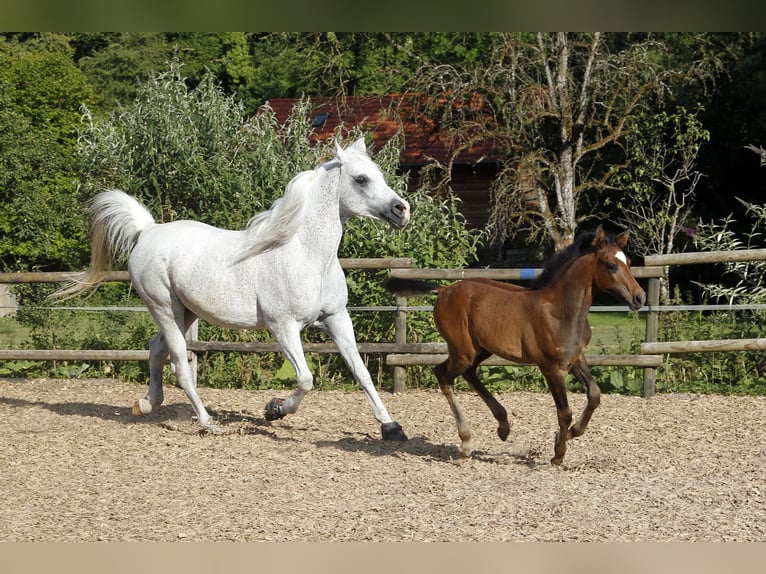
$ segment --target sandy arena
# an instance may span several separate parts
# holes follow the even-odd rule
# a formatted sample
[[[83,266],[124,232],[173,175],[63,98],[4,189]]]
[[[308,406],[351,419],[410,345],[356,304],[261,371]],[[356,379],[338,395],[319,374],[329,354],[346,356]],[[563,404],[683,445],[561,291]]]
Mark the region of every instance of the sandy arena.
[[[113,380],[38,380],[0,379],[0,509],[0,541],[624,541],[766,541],[766,397],[667,395],[647,399],[605,394],[585,436],[571,442],[562,468],[550,466],[557,417],[549,394],[510,393],[497,396],[513,415],[511,435],[505,444],[495,435],[495,421],[479,398],[465,391],[458,395],[474,427],[476,451],[471,459],[459,462],[457,431],[445,399],[437,390],[381,395],[387,407],[411,438],[407,443],[385,443],[362,392],[312,392],[295,415],[270,423],[262,415],[267,400],[288,392],[200,389],[201,397],[225,432],[222,436],[200,433],[182,390],[167,386],[165,406],[143,419],[131,416],[131,404],[145,392],[145,386]],[[582,409],[585,397],[569,395],[576,416]]]

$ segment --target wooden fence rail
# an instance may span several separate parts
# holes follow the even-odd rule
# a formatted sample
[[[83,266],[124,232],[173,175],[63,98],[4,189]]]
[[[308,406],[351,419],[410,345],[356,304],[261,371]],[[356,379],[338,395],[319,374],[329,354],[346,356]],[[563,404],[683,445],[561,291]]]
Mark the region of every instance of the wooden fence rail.
[[[670,353],[766,350],[766,339],[658,342],[659,282],[664,266],[690,264],[766,260],[766,249],[728,252],[688,253],[645,257],[646,267],[633,267],[634,275],[639,279],[648,279],[647,306],[640,311],[647,313],[645,340],[641,345],[640,355],[586,355],[588,362],[595,366],[633,366],[645,369],[643,395],[647,398],[655,393],[656,368],[662,365],[663,355]],[[395,312],[395,326],[394,343],[357,343],[360,353],[377,353],[386,355],[386,363],[394,369],[394,393],[405,389],[406,366],[438,364],[446,358],[446,344],[441,342],[408,343],[406,320],[409,312],[426,310],[430,307],[409,307],[406,297],[397,296],[395,306],[385,308]],[[541,269],[414,269],[409,258],[366,258],[362,259],[340,259],[343,269],[388,269],[392,276],[419,279],[453,281],[470,278],[481,278],[518,281],[531,280],[540,273]],[[0,360],[37,360],[108,361],[115,360],[146,361],[149,356],[149,350],[74,350],[60,349],[44,350],[30,349],[18,350],[0,349]],[[191,361],[196,365],[197,353],[224,351],[257,353],[280,351],[277,343],[259,342],[247,343],[197,340],[195,327],[194,336],[187,342]],[[71,273],[0,273],[0,283],[59,282],[70,280],[75,274]],[[306,353],[337,353],[334,343],[303,343]],[[127,271],[111,271],[104,274],[103,281],[128,281]],[[483,365],[508,365],[513,364],[494,356],[486,360]],[[380,310],[384,308],[357,308],[356,310]]]
[[[730,341],[693,341],[657,342],[658,326],[658,313],[650,311],[647,317],[647,336],[639,351],[643,354],[660,353],[664,354],[694,352],[736,351],[763,349],[766,343],[766,339],[755,339],[748,343],[744,339],[738,342]],[[766,260],[766,249],[751,249],[745,250],[664,254],[645,256],[644,265],[661,267],[690,264],[710,264],[736,262],[761,261]],[[652,367],[644,370],[644,381],[643,396],[647,397],[655,394],[656,372]],[[650,279],[647,297],[649,307],[657,307],[659,300],[659,279]]]

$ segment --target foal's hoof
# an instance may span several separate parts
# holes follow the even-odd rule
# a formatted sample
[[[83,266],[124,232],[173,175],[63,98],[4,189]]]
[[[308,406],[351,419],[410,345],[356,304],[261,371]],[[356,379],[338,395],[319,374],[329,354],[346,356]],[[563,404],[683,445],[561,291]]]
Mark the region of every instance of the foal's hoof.
[[[385,423],[381,425],[381,431],[383,440],[394,441],[407,441],[408,438],[402,429],[398,422],[393,421],[389,423]]]
[[[280,419],[285,417],[287,415],[283,410],[282,406],[285,400],[281,398],[274,398],[266,405],[265,410],[265,416],[266,420],[271,421]]]

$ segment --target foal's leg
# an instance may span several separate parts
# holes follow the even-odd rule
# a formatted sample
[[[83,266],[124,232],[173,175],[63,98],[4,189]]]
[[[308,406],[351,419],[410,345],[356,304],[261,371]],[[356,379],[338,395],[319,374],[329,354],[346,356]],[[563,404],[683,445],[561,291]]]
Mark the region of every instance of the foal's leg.
[[[567,447],[566,443],[572,419],[572,413],[568,403],[566,387],[566,371],[554,367],[545,369],[541,369],[551,392],[556,407],[559,426],[559,430],[556,435],[554,450],[554,456],[551,460],[552,464],[559,465],[563,460]]]
[[[471,366],[463,373],[463,377],[480,396],[488,407],[499,424],[497,431],[499,437],[505,442],[510,432],[510,425],[508,420],[507,411],[487,389],[480,380],[477,374],[477,369],[482,362],[492,354],[482,349]]]
[[[472,451],[472,432],[470,424],[468,420],[457,402],[454,391],[454,380],[459,373],[452,355],[444,362],[436,366],[434,370],[442,392],[446,398],[456,422],[459,436],[461,440],[461,446],[460,450],[462,458],[468,458]]]
[[[582,385],[586,391],[587,395],[587,404],[578,422],[568,429],[567,440],[580,436],[585,432],[591,417],[593,413],[600,403],[600,388],[592,376],[588,365],[583,355],[580,355],[570,371]]]
[[[407,437],[400,424],[392,419],[375,388],[373,381],[358,351],[352,322],[346,309],[342,311],[325,317],[323,321],[326,329],[332,337],[342,356],[357,383],[362,387],[376,419],[381,423],[381,432],[383,440],[400,441],[406,441]]]

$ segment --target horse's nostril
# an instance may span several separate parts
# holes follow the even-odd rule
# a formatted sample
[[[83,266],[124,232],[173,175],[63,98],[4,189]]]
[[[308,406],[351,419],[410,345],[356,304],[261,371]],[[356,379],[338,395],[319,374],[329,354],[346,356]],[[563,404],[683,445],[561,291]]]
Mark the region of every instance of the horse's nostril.
[[[397,227],[402,227],[406,226],[410,218],[410,206],[406,201],[398,199],[394,201],[390,204],[390,217],[396,222],[391,222]]]

